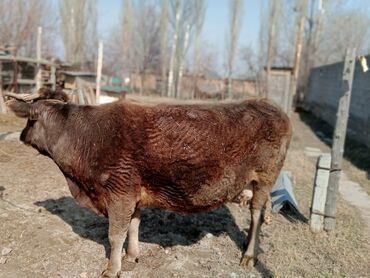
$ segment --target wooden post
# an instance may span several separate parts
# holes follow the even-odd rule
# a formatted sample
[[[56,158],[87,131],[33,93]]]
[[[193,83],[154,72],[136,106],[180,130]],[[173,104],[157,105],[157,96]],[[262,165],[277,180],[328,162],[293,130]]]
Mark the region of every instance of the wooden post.
[[[322,154],[318,159],[317,167],[314,186],[312,199],[311,206],[311,212],[310,223],[311,231],[315,233],[321,232],[323,229],[323,225],[325,210],[325,203],[327,194],[327,190],[330,172],[331,160],[331,156],[328,152],[327,154]]]
[[[341,169],[343,155],[349,114],[350,103],[353,79],[356,59],[355,54],[357,49],[353,48],[354,49],[347,49],[344,65],[342,78],[343,82],[343,94],[340,98],[337,113],[336,125],[333,138],[332,155],[332,159],[327,196],[326,200],[325,209],[324,230],[328,231],[335,229],[335,222],[336,206]]]
[[[43,87],[42,82],[42,71],[40,62],[42,55],[42,27],[38,27],[37,36],[37,56],[37,64],[36,83],[36,90],[38,90]]]
[[[0,108],[2,113],[5,113],[6,111],[6,107],[4,101],[3,92],[2,71],[2,62],[0,62]]]
[[[101,81],[102,68],[103,54],[103,45],[102,41],[99,42],[98,57],[97,69],[96,86],[96,104],[99,104],[100,93]]]
[[[56,66],[55,61],[53,58],[52,63],[53,63],[50,68],[50,81],[52,84],[52,90],[55,91],[56,89]]]

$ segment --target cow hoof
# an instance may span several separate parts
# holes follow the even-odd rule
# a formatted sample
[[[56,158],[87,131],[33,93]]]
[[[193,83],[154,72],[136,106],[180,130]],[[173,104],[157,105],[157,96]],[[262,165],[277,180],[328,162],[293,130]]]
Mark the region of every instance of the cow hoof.
[[[255,263],[255,259],[253,257],[246,255],[241,259],[240,266],[246,269],[249,269],[254,267]]]
[[[128,260],[125,256],[122,260],[122,265],[121,270],[125,272],[130,271],[131,271],[135,268],[137,263],[137,259],[134,261]]]
[[[103,271],[100,277],[103,278],[119,278],[120,276],[120,271],[116,272],[112,272],[111,270],[107,269]]]

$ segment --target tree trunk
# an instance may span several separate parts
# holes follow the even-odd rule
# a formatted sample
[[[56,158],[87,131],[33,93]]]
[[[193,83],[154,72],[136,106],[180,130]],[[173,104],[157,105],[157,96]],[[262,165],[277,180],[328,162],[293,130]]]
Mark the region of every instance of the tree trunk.
[[[185,56],[186,51],[185,50],[187,49],[189,41],[190,29],[190,24],[187,24],[185,34],[183,47],[184,51],[180,54],[183,54],[184,56],[181,55],[179,58],[179,64],[178,79],[176,89],[176,95],[178,98],[182,98],[182,83],[183,71],[183,67]]]
[[[228,80],[227,93],[228,91],[227,96],[228,98],[232,98],[233,97],[232,86],[232,82],[231,73],[230,71],[228,76]]]
[[[168,97],[173,97],[174,95],[174,75],[175,61],[177,50],[180,23],[181,15],[181,5],[180,0],[176,0],[176,7],[175,24],[175,28],[173,38],[171,55],[168,79],[167,94]]]
[[[166,92],[166,81],[167,73],[167,28],[168,14],[167,7],[168,3],[167,0],[162,0],[161,5],[161,14],[160,25],[161,47],[161,77],[162,81],[161,96],[165,96]]]

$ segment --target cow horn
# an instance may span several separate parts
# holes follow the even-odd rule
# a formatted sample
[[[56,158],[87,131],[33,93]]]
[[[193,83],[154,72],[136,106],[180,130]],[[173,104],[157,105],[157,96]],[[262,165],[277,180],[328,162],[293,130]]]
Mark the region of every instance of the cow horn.
[[[29,94],[18,94],[10,92],[8,92],[4,94],[5,96],[12,97],[18,100],[25,101],[30,101],[39,98],[41,95],[39,93]]]

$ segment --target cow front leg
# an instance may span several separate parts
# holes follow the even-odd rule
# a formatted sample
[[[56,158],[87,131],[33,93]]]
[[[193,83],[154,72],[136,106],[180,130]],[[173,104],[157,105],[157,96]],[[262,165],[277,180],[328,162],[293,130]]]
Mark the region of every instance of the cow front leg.
[[[107,269],[103,271],[101,277],[119,277],[121,270],[121,261],[123,245],[130,222],[134,209],[127,208],[123,208],[123,204],[126,203],[122,201],[115,206],[110,207],[108,212],[109,224],[109,230],[108,235],[111,248],[110,257]]]
[[[134,269],[136,265],[137,259],[139,255],[139,236],[140,214],[140,209],[136,208],[131,220],[130,225],[128,231],[128,247],[127,252],[125,256],[122,261],[122,271],[130,271]]]

